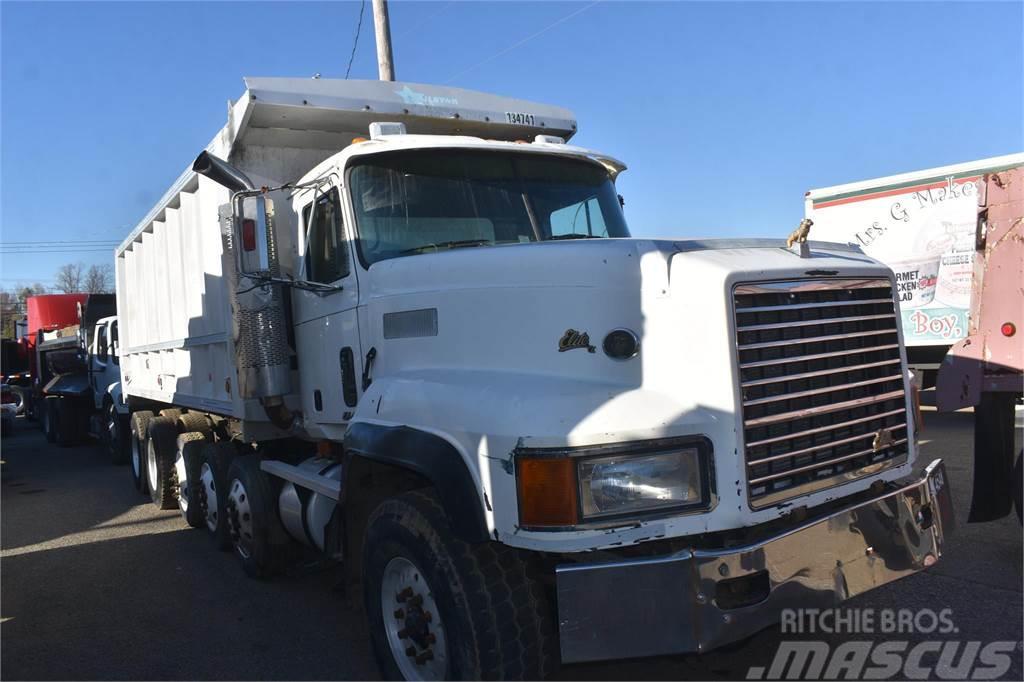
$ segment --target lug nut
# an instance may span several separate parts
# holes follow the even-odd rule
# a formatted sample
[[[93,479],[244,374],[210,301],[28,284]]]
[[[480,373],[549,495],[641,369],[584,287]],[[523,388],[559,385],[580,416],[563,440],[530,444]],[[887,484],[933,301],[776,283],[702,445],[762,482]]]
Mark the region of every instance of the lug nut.
[[[403,610],[402,609],[398,609],[394,611],[394,618],[398,620],[400,620],[404,619],[405,615]]]
[[[434,657],[432,651],[428,649],[428,650],[419,655],[415,657],[415,662],[420,665],[421,665],[428,661],[433,660]]]
[[[397,636],[402,639],[408,638],[410,634],[408,628],[402,628],[397,632]]]
[[[432,644],[436,643],[436,638],[434,634],[432,633],[428,633],[425,638],[428,644]]]
[[[411,646],[407,648],[405,652],[408,657],[415,657],[416,655],[416,651],[415,647]]]
[[[405,602],[413,595],[413,591],[411,587],[407,587],[396,595],[396,600],[399,602]]]
[[[426,622],[432,622],[432,613],[428,611],[423,611],[423,616]]]

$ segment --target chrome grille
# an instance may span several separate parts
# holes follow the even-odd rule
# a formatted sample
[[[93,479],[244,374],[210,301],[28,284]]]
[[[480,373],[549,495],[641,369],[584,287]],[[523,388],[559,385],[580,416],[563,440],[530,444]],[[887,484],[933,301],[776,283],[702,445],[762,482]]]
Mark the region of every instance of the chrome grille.
[[[847,482],[905,460],[908,452],[907,416],[894,301],[889,280],[804,280],[738,285],[733,291],[744,428],[744,452],[750,505],[756,508]]]

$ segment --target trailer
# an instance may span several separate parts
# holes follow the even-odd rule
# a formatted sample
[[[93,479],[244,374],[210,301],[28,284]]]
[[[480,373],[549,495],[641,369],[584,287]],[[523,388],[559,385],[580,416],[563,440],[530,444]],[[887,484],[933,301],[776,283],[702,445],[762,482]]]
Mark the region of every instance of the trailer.
[[[185,521],[234,553],[247,574],[267,579],[305,551],[338,562],[365,606],[369,636],[384,677],[407,679],[543,678],[562,663],[703,651],[741,640],[778,620],[784,608],[826,607],[935,564],[953,521],[943,464],[937,460],[915,475],[916,442],[896,281],[890,268],[845,244],[632,239],[614,183],[626,165],[609,155],[570,144],[578,123],[564,108],[442,86],[371,81],[246,78],[244,94],[230,105],[226,124],[116,250],[122,389],[131,413],[133,484],[161,508],[179,508]]]
[[[950,348],[968,336],[975,252],[976,203],[984,176],[1024,164],[1024,154],[1018,153],[807,191],[805,198],[805,217],[813,221],[812,236],[826,241],[857,244],[868,254],[890,266],[895,272],[901,303],[902,326],[911,368],[919,372],[923,385],[933,388],[940,363]]]
[[[1020,521],[1022,514],[1022,457],[1015,445],[1015,409],[1020,405],[1024,383],[1024,343],[1019,333],[1024,321],[1024,159],[1015,166],[986,173],[978,183],[971,283],[971,305],[967,336],[953,345],[944,358],[938,374],[936,407],[945,412],[973,406],[975,423],[973,493],[969,522],[979,522],[1003,518],[1015,508]]]

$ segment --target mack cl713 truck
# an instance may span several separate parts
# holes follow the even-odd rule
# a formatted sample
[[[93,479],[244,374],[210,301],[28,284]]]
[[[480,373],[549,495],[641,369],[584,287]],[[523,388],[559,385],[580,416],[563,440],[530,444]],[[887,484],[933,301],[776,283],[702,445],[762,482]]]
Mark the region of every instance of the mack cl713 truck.
[[[386,678],[542,678],[563,663],[709,650],[745,638],[777,621],[787,607],[828,607],[937,562],[953,520],[942,461],[916,467],[915,432],[894,273],[853,246],[764,240],[631,239],[615,183],[625,164],[608,155],[568,144],[578,125],[567,109],[447,87],[395,82],[249,78],[224,127],[124,241],[115,254],[123,388],[132,416],[133,482],[163,508],[180,508],[188,525],[206,529],[216,547],[231,548],[248,574],[264,578],[283,570],[300,545],[339,562],[364,606],[373,650]]]

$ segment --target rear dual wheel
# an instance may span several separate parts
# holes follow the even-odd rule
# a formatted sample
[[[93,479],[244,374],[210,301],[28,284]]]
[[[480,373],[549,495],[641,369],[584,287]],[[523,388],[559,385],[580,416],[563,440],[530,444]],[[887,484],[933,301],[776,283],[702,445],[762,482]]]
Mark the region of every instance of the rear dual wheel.
[[[260,461],[255,455],[235,457],[229,468],[225,507],[228,532],[234,549],[247,575],[256,578],[268,578],[280,572],[286,563],[291,542],[277,515],[276,505],[277,501],[276,488],[273,482],[260,468]]]
[[[149,422],[156,416],[150,411],[137,411],[132,414],[130,420],[131,427],[130,432],[129,463],[129,469],[135,489],[143,493],[147,492],[146,459]]]
[[[199,501],[200,496],[202,455],[205,438],[201,432],[190,432],[180,434],[177,439],[174,466],[177,485],[177,498],[178,506],[187,524],[194,528],[200,528],[205,526],[204,512]]]
[[[146,462],[147,486],[154,505],[161,509],[177,509],[177,478],[174,465],[177,449],[177,426],[174,418],[170,416],[159,416],[149,420],[146,454]]]
[[[204,525],[216,548],[222,550],[228,550],[231,546],[226,510],[228,473],[231,462],[235,454],[234,446],[228,441],[208,442],[202,444],[200,451],[200,460],[194,493],[196,497],[190,503],[197,503]]]

